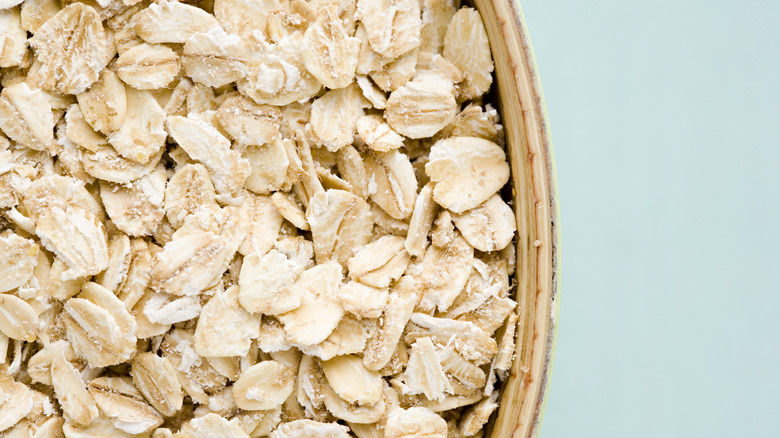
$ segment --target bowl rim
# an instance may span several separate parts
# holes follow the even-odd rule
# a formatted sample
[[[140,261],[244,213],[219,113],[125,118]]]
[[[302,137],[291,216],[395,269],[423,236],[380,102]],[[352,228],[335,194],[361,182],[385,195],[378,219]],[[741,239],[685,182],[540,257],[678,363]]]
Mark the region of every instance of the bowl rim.
[[[560,222],[555,164],[548,117],[537,66],[520,0],[472,0],[482,16],[489,36],[491,48],[495,62],[495,73],[502,118],[507,136],[507,145],[514,183],[515,212],[518,220],[517,272],[518,284],[516,296],[521,308],[517,336],[518,350],[510,372],[510,377],[503,385],[498,412],[486,435],[496,438],[530,438],[538,436],[551,375],[557,334],[559,312],[560,242]],[[528,288],[523,287],[527,281],[518,275],[523,271],[523,256],[528,256],[534,265],[527,271],[536,278],[528,280]],[[508,106],[519,106],[518,114],[506,111]],[[531,347],[527,350],[520,351],[521,346]]]

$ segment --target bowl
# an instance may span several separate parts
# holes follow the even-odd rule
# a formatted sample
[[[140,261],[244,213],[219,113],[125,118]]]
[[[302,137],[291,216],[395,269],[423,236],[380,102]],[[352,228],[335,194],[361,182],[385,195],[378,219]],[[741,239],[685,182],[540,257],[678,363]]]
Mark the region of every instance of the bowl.
[[[494,60],[498,102],[506,135],[508,156],[512,171],[513,199],[518,228],[516,277],[516,299],[520,305],[517,327],[517,352],[508,378],[503,384],[498,411],[488,426],[486,435],[495,438],[528,438],[538,435],[551,369],[558,315],[559,246],[558,211],[553,152],[542,91],[531,45],[520,4],[511,0],[475,0],[474,5],[481,13],[488,35]]]

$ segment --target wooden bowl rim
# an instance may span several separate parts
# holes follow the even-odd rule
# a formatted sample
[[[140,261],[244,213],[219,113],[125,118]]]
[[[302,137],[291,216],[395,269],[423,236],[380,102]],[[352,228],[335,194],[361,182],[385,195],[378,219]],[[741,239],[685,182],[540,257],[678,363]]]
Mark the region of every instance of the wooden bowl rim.
[[[513,174],[515,211],[518,222],[517,298],[521,308],[518,324],[518,350],[524,344],[530,351],[518,351],[508,379],[503,385],[498,414],[485,435],[495,438],[531,438],[538,435],[551,374],[557,333],[559,309],[559,218],[558,195],[553,150],[547,114],[537,67],[520,2],[516,0],[473,0],[483,17],[490,39],[494,60],[505,59],[503,63],[495,62],[501,112],[507,135],[507,146]],[[520,114],[506,114],[506,103],[520,106]],[[526,280],[520,276],[524,269],[536,278]],[[523,266],[525,256],[529,257],[533,266]]]

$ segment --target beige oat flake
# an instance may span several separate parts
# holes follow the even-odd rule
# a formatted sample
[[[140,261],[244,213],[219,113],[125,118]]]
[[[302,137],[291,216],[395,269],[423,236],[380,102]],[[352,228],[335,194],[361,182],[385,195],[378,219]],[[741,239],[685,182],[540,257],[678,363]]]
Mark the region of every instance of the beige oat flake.
[[[247,69],[244,61],[248,55],[246,45],[242,39],[234,35],[226,33],[221,27],[216,26],[203,33],[197,33],[190,37],[184,45],[182,63],[185,71],[194,81],[208,86],[219,87],[243,78],[246,74]]]
[[[0,10],[0,47],[3,47],[0,51],[0,67],[8,67],[19,66],[22,62],[26,49],[27,35],[23,27],[21,14],[18,8]]]
[[[461,99],[465,100],[480,96],[488,91],[492,82],[493,63],[491,56],[487,33],[479,13],[474,8],[462,8],[455,13],[447,28],[444,38],[443,56],[464,73],[463,82],[458,86]]]
[[[368,153],[364,161],[369,180],[369,192],[371,192],[371,199],[385,211],[392,218],[400,220],[406,219],[412,212],[417,194],[417,179],[412,165],[407,156],[397,150],[384,153]]]
[[[164,197],[164,207],[167,219],[175,229],[181,227],[186,217],[195,212],[202,206],[217,206],[215,190],[208,171],[201,163],[183,165],[167,182]]]
[[[261,145],[270,143],[277,137],[282,121],[282,114],[279,108],[269,105],[260,105],[243,95],[233,95],[224,100],[217,111],[216,116],[220,124],[230,135],[234,140],[243,145]]]
[[[385,152],[402,147],[404,143],[404,138],[387,125],[381,117],[377,115],[367,115],[359,118],[356,123],[356,128],[358,133],[365,143],[373,150],[379,152]]]
[[[13,140],[25,146],[35,150],[55,150],[53,132],[55,121],[51,105],[42,91],[36,88],[30,88],[27,83],[23,82],[4,87],[0,96],[0,129]]]
[[[323,263],[333,259],[345,264],[352,255],[354,250],[368,242],[373,224],[368,205],[360,198],[351,193],[340,190],[329,190],[325,192],[317,193],[312,199],[306,211],[306,218],[311,228],[315,254],[318,262]]]
[[[421,138],[433,136],[451,122],[457,114],[457,104],[452,92],[452,88],[447,82],[437,78],[428,77],[424,79],[412,81],[392,92],[388,98],[385,116],[389,125],[397,132],[410,138]]]
[[[372,405],[379,402],[382,397],[383,382],[379,373],[365,368],[360,357],[352,355],[345,355],[336,357],[326,361],[322,362],[321,366],[328,383],[340,397],[348,402],[363,405]]]
[[[239,91],[253,99],[257,104],[286,105],[299,101],[304,101],[320,92],[322,85],[305,67],[301,51],[303,40],[303,35],[297,32],[283,37],[274,43],[264,42],[260,45],[259,50],[253,52],[246,61],[247,69],[247,76],[237,83]]]
[[[419,1],[414,0],[357,0],[357,13],[366,30],[368,39],[373,50],[386,57],[394,58],[420,46],[420,26],[421,22]]]
[[[181,66],[180,58],[171,48],[161,44],[154,44],[142,43],[131,48],[120,54],[114,67],[119,78],[129,85],[139,90],[155,89],[166,87],[177,75]]]
[[[101,199],[108,215],[119,229],[131,236],[142,236],[152,234],[160,224],[164,215],[163,204],[166,179],[164,169],[158,167],[155,171],[131,183],[129,187],[107,182],[100,182]]]
[[[100,147],[107,144],[107,139],[93,129],[85,119],[81,110],[78,104],[73,104],[68,109],[65,116],[65,134],[67,138],[78,146],[88,150],[94,152]],[[62,152],[59,157],[62,159]],[[67,148],[67,144],[62,145]]]
[[[355,251],[355,255],[349,259],[348,264],[349,276],[367,285],[380,288],[389,286],[391,282],[398,279],[405,272],[409,262],[409,255],[404,248],[404,239],[397,236],[383,236]]]
[[[453,215],[452,220],[463,236],[475,249],[486,252],[502,250],[510,243],[517,228],[515,215],[510,207],[496,194],[479,206],[460,214]]]
[[[209,169],[212,175],[212,180],[218,192],[223,193],[232,193],[239,189],[251,172],[250,162],[236,151],[230,149],[230,141],[226,138],[213,126],[206,122],[197,119],[178,116],[169,116],[167,120],[167,126],[169,134],[187,153],[191,158],[201,163]]]
[[[248,254],[244,259],[239,280],[239,301],[244,309],[250,312],[271,315],[278,315],[295,309],[301,305],[302,295],[301,291],[291,285],[304,268],[290,260],[283,254],[275,250],[272,250],[262,256],[257,253]]]
[[[290,164],[289,158],[287,152],[290,146],[288,145],[292,140],[276,137],[266,144],[260,145],[252,145],[246,146],[244,155],[249,161],[251,170],[244,183],[246,189],[259,194],[269,194],[275,191],[280,190],[287,184],[288,169]]]
[[[428,409],[421,407],[413,407],[408,409],[401,409],[397,410],[390,415],[385,426],[385,438],[404,438],[418,436],[429,438],[445,438],[449,435],[446,421],[434,412]]]
[[[31,342],[35,340],[37,336],[38,326],[38,318],[33,308],[25,301],[18,297],[8,294],[0,294],[0,332],[9,338],[24,341]]]
[[[510,171],[504,151],[495,143],[477,137],[452,137],[438,142],[432,147],[429,160],[425,167],[426,173],[435,184],[433,196],[437,203],[455,213],[461,213],[477,206],[488,199],[508,182]]]
[[[39,246],[32,240],[24,238],[12,232],[7,232],[0,235],[0,253],[3,257],[0,261],[0,276],[3,280],[0,284],[0,292],[7,292],[25,284],[33,274],[33,270],[37,262],[37,257],[39,250]]]
[[[303,60],[308,71],[324,85],[331,89],[343,88],[353,81],[357,65],[360,40],[349,35],[345,30],[342,22],[338,15],[338,8],[336,4],[330,4],[320,11],[315,22],[310,25],[306,31],[302,42]]]
[[[101,412],[110,418],[114,427],[127,433],[134,434],[148,432],[162,424],[163,420],[162,416],[146,402],[143,395],[137,389],[129,377],[100,377],[90,381],[87,388]]]
[[[51,378],[55,393],[63,409],[66,419],[74,422],[82,426],[88,426],[99,414],[97,406],[78,372],[71,363],[66,360],[62,354],[56,356],[52,362],[51,369]]]
[[[320,144],[326,147],[329,151],[334,152],[351,144],[356,131],[357,120],[362,116],[369,104],[363,97],[359,88],[355,83],[344,88],[329,91],[312,103],[311,122],[312,130]]]
[[[195,351],[200,355],[206,357],[229,357],[246,355],[250,348],[252,340],[259,336],[259,318],[249,313],[240,306],[238,300],[238,287],[234,286],[224,292],[218,293],[204,305],[194,333],[194,342]]]
[[[294,373],[290,368],[276,361],[268,360],[254,365],[243,372],[232,388],[237,407],[248,410],[266,410],[278,407],[292,394],[294,386]]]
[[[152,353],[141,353],[133,359],[130,374],[135,385],[153,407],[162,415],[168,417],[172,416],[182,407],[183,399],[182,390],[173,366],[166,358],[158,356]]]
[[[135,352],[137,323],[126,309],[122,302],[110,291],[95,283],[85,283],[82,287],[81,293],[74,298],[69,299],[64,306],[63,318],[68,340],[73,345],[74,351],[92,367],[99,367],[119,364],[128,360]]]
[[[90,88],[76,96],[85,120],[91,125],[94,130],[106,134],[116,131],[122,126],[126,115],[128,102],[125,87],[112,70],[102,69],[96,82],[92,84]]]
[[[34,81],[48,91],[66,94],[77,94],[83,92],[98,79],[98,75],[107,63],[106,54],[110,49],[101,18],[93,8],[83,3],[73,3],[64,8],[44,23],[29,40],[30,44],[35,50],[37,58],[41,64]]]
[[[170,0],[161,0],[152,4],[147,8],[140,12],[136,22],[135,30],[139,36],[149,43],[185,43],[189,38],[198,33],[206,32],[212,28],[219,25],[215,17],[203,10],[194,6]]]
[[[115,148],[109,145],[104,146],[100,146],[97,151],[92,152],[88,151],[82,153],[82,163],[85,171],[90,175],[98,179],[121,184],[128,184],[152,172],[160,161],[164,152],[162,148],[152,155],[145,164],[121,156]],[[132,148],[143,147],[147,147],[147,143],[144,140],[143,144],[127,144]],[[152,132],[148,132],[143,134],[145,136]],[[130,141],[134,141],[131,136]]]
[[[337,423],[324,423],[305,419],[280,424],[278,428],[270,434],[271,438],[348,438],[348,428]]]
[[[326,339],[338,325],[339,322],[344,315],[344,310],[339,301],[334,298],[337,289],[342,279],[341,265],[333,261],[323,263],[304,271],[291,287],[297,289],[294,293],[301,293],[301,304],[292,310],[278,316],[283,325],[291,343],[304,347],[318,344]]]
[[[95,202],[83,186],[68,178],[53,175],[36,180],[28,190],[23,204],[36,224],[36,233],[44,247],[53,252],[66,263],[69,269],[63,273],[63,279],[73,279],[81,276],[98,274],[108,266],[107,242],[104,225],[101,221],[102,217],[97,215],[83,204],[73,201],[77,196],[91,204]]]

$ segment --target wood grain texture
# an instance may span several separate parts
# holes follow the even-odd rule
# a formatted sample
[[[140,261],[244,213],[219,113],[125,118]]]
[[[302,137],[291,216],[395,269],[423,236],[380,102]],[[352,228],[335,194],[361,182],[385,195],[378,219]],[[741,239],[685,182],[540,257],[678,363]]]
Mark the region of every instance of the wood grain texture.
[[[508,153],[512,171],[514,202],[518,228],[517,256],[517,300],[519,304],[518,333],[518,351],[508,380],[504,383],[498,412],[488,430],[488,436],[495,438],[529,438],[537,435],[551,366],[557,320],[558,266],[558,213],[552,148],[542,94],[530,43],[519,3],[510,0],[475,0],[475,5],[480,12],[487,30],[495,63],[500,110],[506,133]]]

